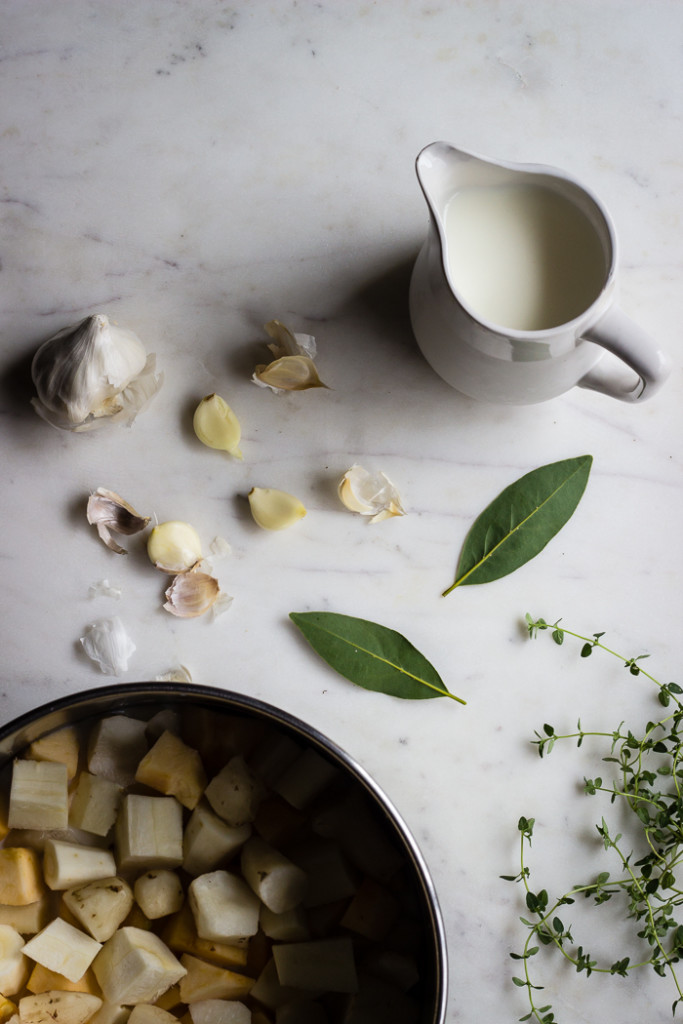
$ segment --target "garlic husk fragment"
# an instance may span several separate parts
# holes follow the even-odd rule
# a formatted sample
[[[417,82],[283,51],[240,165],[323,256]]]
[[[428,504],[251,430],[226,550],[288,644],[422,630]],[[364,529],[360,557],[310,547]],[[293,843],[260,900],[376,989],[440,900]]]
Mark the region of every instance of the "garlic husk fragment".
[[[306,509],[299,499],[288,493],[277,489],[253,487],[248,494],[248,498],[252,515],[257,525],[268,530],[280,530],[290,527],[306,515]]]
[[[179,521],[167,521],[155,526],[151,532],[147,544],[148,555],[154,566],[164,572],[173,574],[186,573],[193,569],[202,559],[201,541],[195,529],[189,524]]]
[[[192,683],[192,677],[189,669],[182,665],[177,666],[177,667],[170,669],[165,673],[156,676],[156,681],[163,682]]]
[[[338,487],[339,498],[348,510],[370,518],[371,523],[378,522],[391,517],[405,515],[397,489],[383,472],[371,473],[359,465],[353,465],[343,476]]]
[[[80,640],[86,654],[94,661],[98,663],[103,674],[118,676],[127,670],[129,658],[137,648],[119,617],[109,619],[102,619],[92,623],[87,626]]]
[[[133,535],[144,530],[150,521],[150,517],[141,517],[133,507],[115,492],[99,487],[89,498],[87,506],[87,520],[92,525],[96,525],[98,534],[107,547],[118,554],[127,554],[126,550],[117,543],[111,535],[112,532],[127,536]]]
[[[198,570],[177,575],[165,592],[166,602],[163,606],[165,610],[178,617],[185,618],[192,618],[200,616],[210,609],[218,599],[220,591],[218,582],[213,576]]]
[[[110,583],[108,579],[103,579],[91,585],[88,589],[88,594],[89,598],[94,599],[98,597],[103,597],[112,598],[117,600],[121,597],[122,591],[121,587]]]
[[[205,445],[211,448],[224,451],[241,460],[243,456],[239,446],[241,435],[241,428],[238,418],[228,404],[218,394],[212,394],[203,398],[195,410],[193,421],[194,431],[199,440]]]
[[[257,365],[251,380],[259,386],[269,388],[276,393],[305,390],[318,387],[327,387],[320,379],[314,360],[317,350],[314,336],[304,334],[295,334],[279,321],[273,319],[264,326],[273,343],[267,346],[275,358],[270,363]]]
[[[33,359],[31,373],[38,397],[31,400],[33,406],[43,418],[56,427],[77,431],[88,430],[108,422],[132,422],[137,414],[158,390],[163,378],[155,373],[155,355],[148,356],[140,339],[131,331],[111,323],[105,313],[97,313],[72,326],[64,328],[40,346]]]

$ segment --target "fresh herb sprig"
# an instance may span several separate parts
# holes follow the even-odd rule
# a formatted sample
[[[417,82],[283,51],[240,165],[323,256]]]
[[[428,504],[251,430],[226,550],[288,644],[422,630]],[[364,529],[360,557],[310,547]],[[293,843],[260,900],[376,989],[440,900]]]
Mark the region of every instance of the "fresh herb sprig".
[[[596,828],[605,850],[613,850],[622,866],[618,878],[605,871],[583,884],[575,885],[562,895],[551,899],[545,889],[532,888],[525,852],[531,845],[536,820],[522,816],[518,823],[520,846],[520,872],[514,876],[501,876],[524,886],[526,906],[532,918],[520,918],[528,933],[521,953],[510,954],[521,965],[513,983],[527,992],[530,1009],[520,1020],[557,1024],[552,1005],[542,1003],[531,964],[542,946],[554,946],[578,973],[626,976],[638,968],[650,967],[657,975],[671,977],[676,994],[672,1007],[673,1016],[683,997],[683,981],[675,968],[683,954],[683,925],[676,920],[683,907],[683,879],[679,880],[683,858],[683,689],[676,683],[662,684],[641,665],[647,655],[625,658],[602,643],[603,632],[585,636],[561,626],[559,620],[553,624],[526,616],[530,637],[547,630],[558,646],[569,636],[581,642],[581,657],[587,658],[597,649],[620,659],[631,676],[643,676],[656,686],[659,705],[671,710],[657,721],[648,721],[638,736],[622,722],[612,731],[587,731],[579,721],[575,732],[558,733],[552,725],[546,723],[533,741],[541,758],[547,756],[558,742],[574,741],[579,748],[588,736],[604,741],[608,751],[602,759],[613,778],[584,778],[584,792],[588,795],[604,794],[612,804],[623,804],[631,814],[635,829],[647,852],[637,860],[622,834],[613,832],[603,816]],[[633,921],[644,952],[635,963],[627,955],[608,963],[600,963],[575,940],[559,915],[580,896],[599,906],[618,896],[625,898],[627,917]]]

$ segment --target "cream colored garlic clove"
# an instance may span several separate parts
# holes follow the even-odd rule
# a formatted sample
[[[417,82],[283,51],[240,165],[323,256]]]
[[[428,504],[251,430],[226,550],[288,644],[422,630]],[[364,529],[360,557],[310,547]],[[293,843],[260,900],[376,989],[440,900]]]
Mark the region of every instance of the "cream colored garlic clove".
[[[97,313],[72,326],[63,329],[40,346],[33,359],[31,372],[37,395],[31,403],[42,417],[56,427],[78,431],[88,430],[108,422],[131,422],[161,386],[162,375],[155,376],[155,355],[148,356],[140,339],[131,331],[111,323],[106,314]]]
[[[165,610],[178,617],[185,618],[194,618],[202,615],[212,607],[218,598],[220,593],[219,584],[213,576],[197,570],[177,575],[165,592],[166,602],[163,606]]]
[[[167,521],[155,526],[150,535],[147,544],[147,551],[150,559],[156,567],[162,571],[173,574],[187,573],[195,567],[202,559],[201,541],[195,529],[189,524],[179,521]]]
[[[243,456],[238,446],[241,438],[241,427],[238,419],[228,404],[218,394],[211,394],[202,399],[195,411],[193,419],[193,425],[196,436],[205,445],[211,448],[227,452],[240,460]]]
[[[375,523],[394,516],[401,516],[405,514],[397,489],[383,472],[371,473],[359,465],[353,465],[344,475],[337,486],[340,499],[347,509],[361,515],[371,517],[370,522]]]
[[[97,662],[103,674],[118,676],[127,670],[129,658],[136,649],[135,645],[122,622],[118,617],[108,619],[102,619],[88,625],[80,641],[88,657]]]
[[[289,527],[306,515],[306,510],[303,504],[295,497],[289,493],[274,489],[254,487],[249,493],[248,498],[252,515],[256,523],[261,527],[268,530],[279,530]]]
[[[304,334],[296,334],[279,321],[273,320],[265,324],[265,330],[275,343],[267,345],[275,359],[269,363],[258,365],[251,380],[259,386],[269,388],[276,393],[283,393],[287,391],[298,391],[327,386],[320,379],[314,360],[317,350],[314,336]]]
[[[111,535],[112,532],[127,536],[133,535],[144,530],[151,518],[140,516],[131,505],[115,492],[99,487],[89,497],[87,507],[87,522],[97,527],[98,535],[108,548],[119,554],[126,554],[126,550],[117,543]]]

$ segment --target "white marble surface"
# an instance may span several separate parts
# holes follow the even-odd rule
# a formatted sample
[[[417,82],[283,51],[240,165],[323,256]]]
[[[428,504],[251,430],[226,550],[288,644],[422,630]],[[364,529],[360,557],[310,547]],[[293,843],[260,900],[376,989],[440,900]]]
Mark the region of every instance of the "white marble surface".
[[[613,729],[623,717],[653,714],[652,694],[605,659],[580,662],[576,650],[526,640],[520,624],[526,610],[589,632],[602,629],[624,654],[651,652],[651,669],[666,681],[680,670],[683,379],[681,375],[683,131],[682,6],[665,0],[446,3],[284,2],[4,0],[0,41],[1,390],[3,481],[0,496],[2,571],[2,718],[6,720],[50,698],[112,681],[85,659],[77,640],[90,620],[119,613],[138,645],[124,680],[149,679],[182,662],[197,682],[249,692],[308,720],[361,760],[393,799],[425,851],[440,897],[451,951],[450,1021],[513,1021],[527,1011],[523,995],[511,985],[509,952],[521,945],[521,893],[498,875],[516,871],[518,815],[538,818],[532,865],[539,883],[571,884],[593,853],[589,837],[602,809],[577,795],[582,775],[595,773],[588,750],[539,762],[527,741],[544,721],[571,728],[577,718]],[[435,138],[502,159],[550,163],[574,172],[605,199],[620,230],[623,307],[659,338],[675,365],[668,385],[649,403],[636,407],[578,390],[538,407],[502,408],[474,404],[440,382],[415,348],[405,311],[408,271],[426,232],[427,214],[412,168],[417,151]],[[26,367],[38,343],[63,326],[101,309],[139,333],[165,373],[164,389],[131,428],[73,436],[49,428],[30,409]],[[461,543],[475,515],[507,484],[536,465],[588,452],[596,459],[587,492],[574,518],[537,559],[504,580],[439,596],[452,579]],[[117,490],[146,514],[192,521],[206,542],[220,534],[233,549],[216,569],[234,605],[217,621],[178,621],[162,610],[160,579],[135,552],[123,559],[104,549],[85,520],[85,497],[99,485]],[[403,702],[353,688],[318,661],[286,619],[289,611],[324,608],[372,618],[405,633],[469,705]],[[580,978],[550,963],[544,978],[561,1022],[669,1021],[674,994],[669,981]],[[274,316],[318,338],[320,374],[331,388],[278,398],[249,382],[262,350],[264,322]],[[408,515],[373,526],[346,512],[336,500],[336,480],[353,461],[387,472],[400,489]],[[242,465],[197,445],[188,422],[193,403],[213,389],[229,400],[244,425]],[[250,520],[244,495],[255,484],[292,490],[308,506],[308,516],[286,535],[261,533]],[[122,588],[120,600],[88,597],[89,586],[105,577]]]

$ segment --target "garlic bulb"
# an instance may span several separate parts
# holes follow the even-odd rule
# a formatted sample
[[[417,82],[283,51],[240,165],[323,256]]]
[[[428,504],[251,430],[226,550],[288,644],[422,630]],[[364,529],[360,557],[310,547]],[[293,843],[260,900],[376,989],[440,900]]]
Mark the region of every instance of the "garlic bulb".
[[[162,571],[174,574],[187,572],[194,568],[202,559],[201,541],[195,529],[189,524],[179,521],[168,521],[154,526],[147,543],[147,551],[150,559],[156,567]]]
[[[249,493],[248,498],[252,515],[256,523],[264,529],[273,530],[279,530],[289,527],[306,515],[306,509],[298,499],[289,493],[274,489],[254,487]]]
[[[195,411],[193,419],[193,425],[196,436],[206,446],[226,452],[241,460],[243,457],[239,447],[241,436],[241,429],[239,421],[230,406],[217,394],[211,394],[202,399]]]
[[[257,365],[251,380],[259,386],[269,388],[276,393],[282,393],[286,391],[297,391],[326,386],[320,379],[314,361],[316,354],[316,345],[314,336],[303,334],[295,334],[276,319],[265,324],[265,330],[275,343],[267,345],[275,359],[268,364]]]
[[[122,622],[118,617],[103,619],[89,624],[80,640],[86,654],[100,665],[102,673],[109,675],[119,675],[127,670],[129,658],[136,649],[136,646],[128,634]]]
[[[370,518],[370,522],[375,523],[390,517],[404,515],[398,491],[384,473],[378,472],[373,474],[358,465],[353,465],[343,476],[338,487],[339,498],[348,510]]]
[[[117,543],[111,535],[112,532],[128,536],[141,532],[148,524],[151,518],[139,516],[135,509],[115,492],[100,487],[89,496],[87,507],[87,520],[92,525],[96,525],[99,536],[106,546],[116,553],[125,554],[126,550]]]
[[[162,382],[162,375],[155,376],[155,355],[147,356],[141,341],[133,332],[112,324],[104,313],[88,316],[78,324],[63,329],[40,346],[33,359],[31,373],[38,396],[31,401],[37,412],[51,424],[63,429],[82,431],[110,422],[122,421],[130,424],[137,414],[158,390]]]

